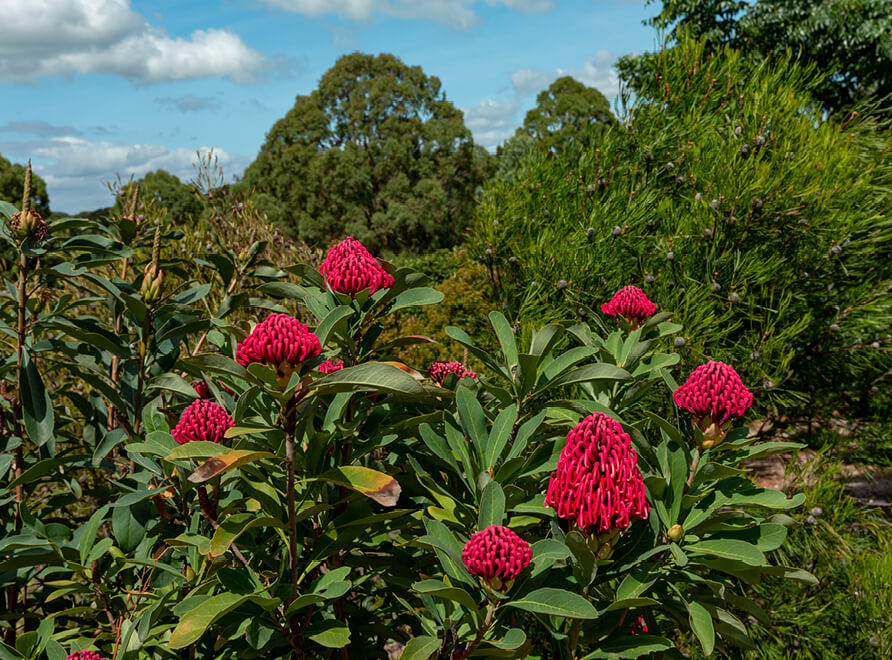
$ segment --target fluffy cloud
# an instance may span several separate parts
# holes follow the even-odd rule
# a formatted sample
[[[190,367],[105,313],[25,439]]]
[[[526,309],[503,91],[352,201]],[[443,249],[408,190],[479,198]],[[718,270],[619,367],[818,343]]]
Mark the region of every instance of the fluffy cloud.
[[[140,14],[132,10],[129,0],[0,0],[0,82],[30,82],[44,76],[102,73],[122,76],[141,84],[219,76],[241,82],[249,81],[267,66],[263,56],[250,48],[233,32],[214,29],[194,31],[188,39],[173,37],[149,24]]]
[[[502,101],[487,98],[482,100],[477,106],[464,110],[466,126],[472,131],[475,141],[492,151],[505,140],[512,135],[518,126],[517,113],[519,106],[517,99]]]
[[[185,182],[194,178],[195,170],[193,166],[198,160],[196,150],[185,147],[172,148],[157,144],[131,144],[100,141],[95,143],[72,135],[29,143],[6,143],[1,146],[9,153],[21,152],[33,157],[35,171],[46,181],[52,209],[73,213],[111,205],[113,199],[106,184],[115,181],[119,176],[123,179],[130,177],[139,178],[151,171],[163,169],[176,175]],[[227,176],[241,175],[250,161],[249,157],[214,149],[214,153]],[[206,153],[210,148],[203,147],[198,150]]]
[[[467,29],[480,22],[480,17],[472,8],[478,0],[262,0],[268,5],[280,9],[314,17],[325,15],[334,15],[356,21],[370,22],[377,16],[385,16],[406,19],[418,19],[435,21],[457,29]],[[547,11],[555,7],[553,0],[485,0],[485,4],[491,6],[503,6],[512,10],[530,13]]]
[[[173,106],[181,112],[197,112],[217,109],[221,107],[221,103],[219,99],[215,97],[196,96],[188,94],[175,98],[171,97],[155,98],[155,102],[160,104]]]
[[[515,71],[511,74],[511,82],[517,94],[523,96],[534,95],[546,88],[556,79],[563,76],[569,75],[588,86],[597,88],[609,99],[615,98],[619,92],[619,79],[615,67],[617,56],[609,51],[600,49],[585,61],[581,68],[557,69],[549,71],[539,71],[531,69],[522,69]]]

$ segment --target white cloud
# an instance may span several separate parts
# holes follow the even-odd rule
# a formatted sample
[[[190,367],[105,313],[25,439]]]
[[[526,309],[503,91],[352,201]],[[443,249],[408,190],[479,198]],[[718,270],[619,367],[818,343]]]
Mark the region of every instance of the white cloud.
[[[512,135],[518,126],[517,113],[519,106],[517,99],[503,101],[487,98],[479,102],[477,106],[464,110],[465,124],[472,132],[475,141],[492,151],[505,140]]]
[[[467,29],[480,22],[480,16],[473,10],[473,5],[478,4],[477,0],[263,0],[267,5],[280,9],[312,17],[327,15],[333,15],[359,22],[370,22],[377,16],[385,16],[406,19],[432,20],[460,30]],[[491,6],[503,6],[509,9],[529,13],[545,12],[557,6],[553,0],[485,0],[485,4]]]
[[[35,143],[21,143],[21,150],[34,159],[34,170],[46,181],[52,209],[73,213],[112,205],[113,199],[106,184],[115,181],[119,174],[122,179],[130,177],[139,178],[151,171],[162,169],[176,175],[183,181],[194,179],[195,171],[193,165],[198,160],[195,149],[184,147],[171,148],[161,144],[134,144],[107,142],[94,142],[69,135]],[[214,149],[214,153],[228,178],[242,174],[251,159],[245,156]],[[6,143],[5,148],[16,147],[15,143]],[[207,152],[210,147],[201,147],[198,151]]]
[[[614,99],[619,93],[619,79],[615,66],[618,57],[606,49],[600,49],[583,63],[581,68],[558,69],[547,71],[539,71],[527,68],[514,71],[511,75],[511,82],[517,94],[523,96],[534,95],[546,88],[557,78],[568,75],[590,87],[594,87],[604,94],[608,99]]]
[[[7,82],[30,82],[44,76],[101,73],[119,75],[141,84],[216,76],[247,82],[267,66],[264,57],[244,43],[239,36],[230,31],[213,29],[194,31],[188,39],[173,37],[149,24],[142,15],[132,10],[129,0],[0,0],[0,80]]]

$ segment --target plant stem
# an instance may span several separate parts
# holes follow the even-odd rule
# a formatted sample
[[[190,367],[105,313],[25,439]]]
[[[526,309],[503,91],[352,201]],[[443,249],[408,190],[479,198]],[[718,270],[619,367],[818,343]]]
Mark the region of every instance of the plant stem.
[[[581,620],[577,619],[573,619],[569,633],[568,640],[569,658],[576,658],[576,652],[581,625]]]
[[[288,508],[289,554],[289,564],[291,584],[291,594],[285,605],[291,604],[296,595],[297,571],[297,544],[295,498],[295,472],[294,468],[295,452],[294,422],[290,422],[286,431],[285,447],[286,451],[286,504]]]
[[[451,660],[466,660],[477,647],[492,624],[492,621],[495,610],[498,606],[498,602],[490,602],[486,612],[483,624],[478,630],[474,639],[465,646],[464,650],[458,653],[453,653]]]

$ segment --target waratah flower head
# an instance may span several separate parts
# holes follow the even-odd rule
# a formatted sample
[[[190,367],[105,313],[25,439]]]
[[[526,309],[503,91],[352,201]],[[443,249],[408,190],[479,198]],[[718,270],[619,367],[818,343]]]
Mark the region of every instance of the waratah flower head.
[[[72,653],[68,654],[66,660],[106,660],[106,658],[102,657],[98,652],[92,651],[79,650]]]
[[[196,399],[183,412],[178,423],[171,432],[177,443],[182,444],[193,441],[207,441],[219,443],[223,442],[225,432],[235,424],[223,407],[214,402],[202,399]]]
[[[676,405],[690,413],[704,432],[712,431],[710,440],[720,441],[724,436],[722,428],[732,420],[743,415],[753,403],[753,396],[732,366],[718,361],[711,361],[696,368],[685,383],[675,390],[673,397]]]
[[[573,521],[587,534],[600,534],[608,530],[620,532],[630,525],[633,518],[647,519],[649,509],[645,496],[644,482],[637,464],[637,454],[631,446],[630,436],[622,429],[621,425],[606,414],[597,412],[584,419],[568,432],[566,444],[560,454],[557,470],[552,473],[544,504],[555,509],[558,516]],[[609,544],[614,543],[618,534],[611,534]]]
[[[249,336],[238,345],[236,352],[236,359],[243,367],[255,362],[266,363],[279,368],[283,363],[294,365],[321,354],[321,345],[318,337],[298,320],[286,314],[270,314],[265,320],[256,326]]]
[[[442,384],[447,375],[451,373],[456,375],[460,379],[467,377],[477,379],[477,373],[466,369],[462,363],[458,361],[435,361],[428,367],[428,374],[430,378],[439,384]]]
[[[631,285],[622,288],[616,292],[611,300],[601,306],[602,313],[612,316],[620,316],[636,327],[646,318],[656,313],[656,307],[641,289]]]
[[[212,395],[208,384],[203,380],[196,380],[192,382],[192,386],[198,396],[202,399],[211,399]],[[233,396],[234,394],[233,390],[219,381],[216,385]]]
[[[328,374],[344,369],[344,361],[335,362],[331,360],[327,360],[318,366],[318,370],[323,373]]]
[[[471,573],[483,579],[498,590],[506,589],[511,586],[503,584],[514,579],[530,564],[532,553],[530,545],[510,529],[497,525],[491,525],[483,530],[475,533],[465,545],[461,557],[463,562]]]
[[[350,236],[331,248],[319,270],[333,291],[353,295],[368,288],[373,293],[380,289],[392,287],[394,283],[394,278],[384,270],[377,261],[360,242]]]

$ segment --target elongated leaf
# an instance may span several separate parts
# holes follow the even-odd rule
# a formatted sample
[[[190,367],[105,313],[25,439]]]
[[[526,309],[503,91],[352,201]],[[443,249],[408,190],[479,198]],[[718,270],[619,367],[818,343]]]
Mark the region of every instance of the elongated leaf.
[[[448,585],[439,580],[430,579],[414,583],[411,587],[420,593],[434,595],[449,600],[457,602],[472,611],[476,611],[478,607],[472,596],[467,591],[462,588]]]
[[[329,312],[316,329],[315,333],[319,338],[321,345],[324,347],[330,334],[340,321],[348,318],[354,314],[353,309],[347,306],[342,306],[337,307]]]
[[[398,482],[391,476],[366,467],[358,466],[344,466],[327,472],[320,476],[306,481],[325,481],[348,487],[359,492],[384,506],[395,506],[400,496],[401,488]]]
[[[400,309],[416,306],[420,306],[434,304],[441,302],[444,298],[444,294],[436,289],[425,287],[416,287],[402,292],[396,296],[390,309],[391,313]]]
[[[174,392],[190,399],[198,398],[198,395],[192,385],[182,377],[174,373],[166,373],[152,379],[148,384],[148,389],[161,389]]]
[[[414,395],[424,394],[424,388],[408,373],[390,364],[379,362],[370,362],[337,371],[315,381],[310,387],[321,394],[351,391],[366,391],[385,392]]]
[[[166,460],[173,461],[194,458],[207,458],[219,455],[221,451],[227,449],[222,444],[207,441],[195,441],[185,443],[176,447],[166,456]]]
[[[22,404],[25,425],[29,438],[40,447],[50,442],[50,453],[55,454],[54,417],[52,402],[46,390],[42,379],[30,355],[30,351],[23,351],[22,386]]]
[[[517,364],[518,360],[518,352],[514,335],[510,324],[502,313],[497,311],[494,311],[489,314],[489,318],[497,336],[508,366]]]
[[[427,660],[439,650],[441,643],[439,639],[428,636],[419,636],[410,640],[404,648],[400,656],[400,660]]]
[[[483,490],[479,512],[478,529],[481,531],[492,525],[502,525],[505,511],[505,495],[500,485],[495,481],[490,481]]]
[[[494,422],[489,435],[489,440],[486,446],[483,464],[484,469],[495,466],[499,459],[508,441],[515,422],[517,418],[517,409],[513,406],[509,406],[500,412]]]
[[[600,644],[598,649],[584,656],[582,660],[607,660],[630,659],[654,657],[657,652],[668,650],[674,646],[670,640],[656,635],[646,634],[637,634],[635,635],[628,635]]]
[[[729,539],[710,539],[683,546],[687,552],[693,552],[740,561],[753,566],[763,566],[766,562],[764,555],[756,546],[745,541]]]
[[[532,612],[542,614],[559,616],[574,619],[593,619],[598,617],[597,611],[589,601],[575,593],[560,589],[545,587],[536,590],[519,599],[510,601],[504,605]]]
[[[260,526],[285,528],[285,524],[275,518],[264,516],[259,517],[252,513],[241,513],[230,516],[221,522],[215,532],[208,549],[208,554],[218,557],[226,553],[230,546],[242,534],[251,528]]]
[[[231,375],[243,379],[247,379],[247,373],[246,369],[230,358],[218,353],[205,353],[189,358],[184,359],[183,362],[187,364],[203,371]]]
[[[689,610],[689,618],[691,627],[700,642],[704,652],[707,656],[711,654],[714,648],[715,636],[712,619],[709,613],[703,606],[696,602],[693,602],[688,604]]]
[[[330,648],[341,648],[350,643],[350,631],[348,627],[338,621],[332,620],[324,620],[308,628],[302,633],[320,645]]]
[[[264,451],[242,450],[233,450],[227,453],[215,456],[196,468],[188,478],[191,483],[202,483],[216,476],[251,462],[267,458],[274,458],[274,454]]]
[[[610,381],[626,381],[631,380],[631,375],[626,371],[614,365],[606,363],[597,363],[578,368],[551,382],[543,389],[547,389],[554,386],[575,384],[601,380]]]
[[[247,601],[251,600],[268,608],[278,603],[278,599],[267,599],[255,596],[231,593],[224,593],[213,596],[202,602],[194,608],[185,613],[172,633],[168,643],[171,649],[179,649],[184,648],[200,639],[210,626],[218,619]]]

